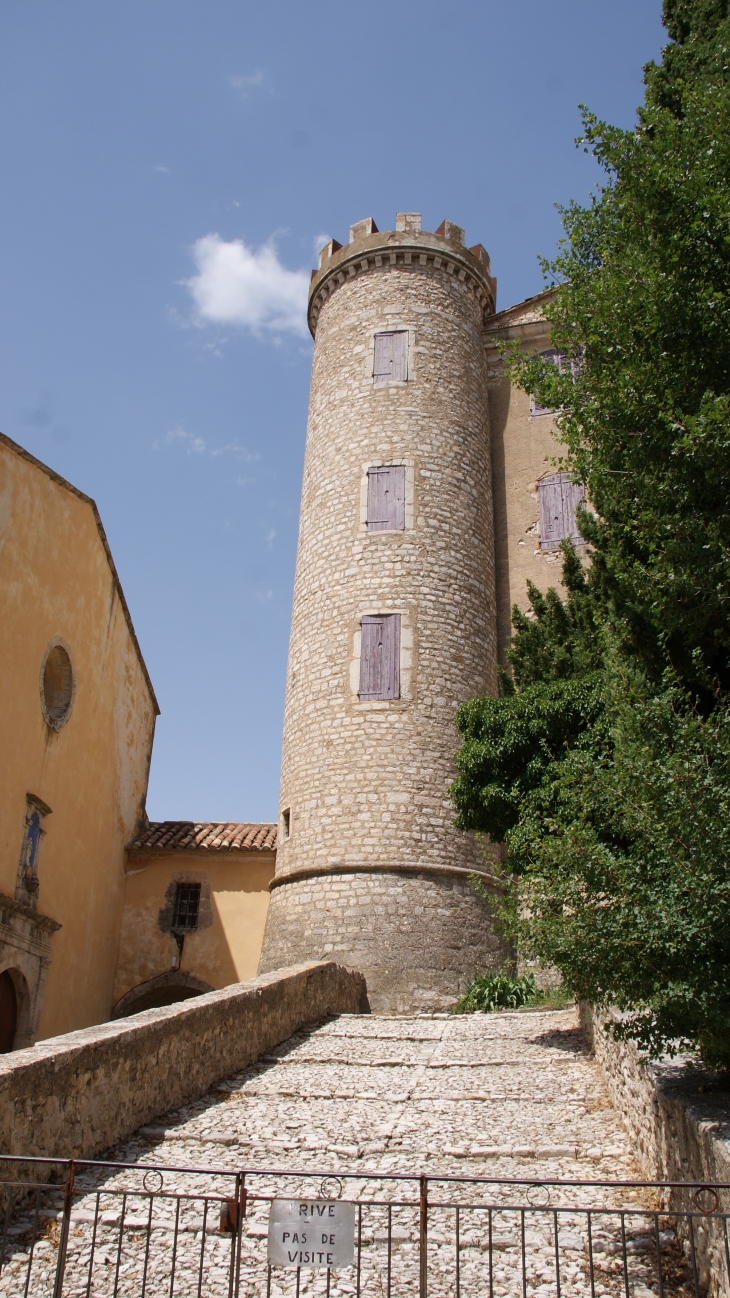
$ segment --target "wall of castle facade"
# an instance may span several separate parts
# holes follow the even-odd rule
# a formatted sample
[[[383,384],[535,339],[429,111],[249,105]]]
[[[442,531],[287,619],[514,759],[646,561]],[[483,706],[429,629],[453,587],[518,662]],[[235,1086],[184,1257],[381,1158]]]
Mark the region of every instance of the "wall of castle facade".
[[[497,343],[517,344],[527,354],[551,349],[550,327],[543,315],[543,306],[551,291],[547,291],[487,319],[484,336],[489,378],[489,400],[494,514],[496,615],[499,662],[507,667],[506,651],[512,634],[512,609],[515,604],[525,613],[529,608],[528,580],[544,593],[551,585],[562,594],[560,550],[542,548],[538,482],[541,478],[559,471],[559,459],[566,451],[557,439],[554,412],[535,413],[530,395],[513,385],[505,374]],[[578,545],[578,552],[584,555],[585,547]]]
[[[429,874],[412,867],[404,870],[313,873],[272,890],[267,932],[266,958],[272,968],[316,950],[327,958],[343,961],[365,975],[372,1012],[411,1013],[414,1006],[438,1011],[450,1008],[472,974],[501,967],[512,956],[508,946],[491,927],[484,900],[473,892],[467,870]],[[497,903],[501,892],[496,883],[486,878],[484,883]]]
[[[173,970],[179,975],[191,975],[202,987],[217,989],[247,980],[256,975],[269,901],[269,885],[274,875],[275,855],[273,851],[243,851],[220,853],[205,850],[167,851],[152,849],[129,852],[123,913],[113,997],[115,1006],[134,989]],[[185,933],[182,954],[168,924],[161,920],[171,885],[200,883],[207,909],[205,919],[194,931]],[[291,964],[298,957],[286,954],[280,964]]]

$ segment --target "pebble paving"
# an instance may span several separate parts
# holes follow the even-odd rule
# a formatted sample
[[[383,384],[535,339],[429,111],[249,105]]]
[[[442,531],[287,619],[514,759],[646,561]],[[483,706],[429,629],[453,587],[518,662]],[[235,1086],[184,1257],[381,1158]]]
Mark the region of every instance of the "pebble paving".
[[[598,1067],[585,1051],[574,1009],[459,1016],[341,1016],[294,1036],[241,1075],[221,1082],[211,1093],[144,1128],[110,1156],[135,1168],[81,1173],[72,1216],[63,1294],[71,1298],[228,1296],[234,1236],[220,1226],[223,1201],[235,1198],[235,1174],[245,1168],[250,1201],[243,1223],[238,1278],[240,1295],[282,1298],[320,1294],[381,1298],[419,1294],[419,1174],[428,1175],[428,1292],[433,1298],[517,1295],[542,1298],[624,1294],[637,1298],[657,1296],[651,1249],[668,1250],[664,1295],[685,1293],[680,1278],[671,1284],[673,1234],[659,1218],[654,1236],[638,1210],[654,1207],[646,1191],[586,1186],[540,1188],[534,1182],[628,1180],[640,1177],[620,1120],[611,1105]],[[342,1173],[342,1198],[360,1200],[360,1264],[340,1271],[268,1269],[265,1256],[270,1197],[330,1197],[340,1192],[336,1172]],[[60,1227],[59,1198],[44,1190],[10,1229],[9,1257],[0,1276],[0,1295],[52,1295]],[[588,1271],[587,1207],[625,1208],[626,1256],[617,1213],[592,1218],[593,1288]],[[178,1170],[150,1171],[150,1164]]]

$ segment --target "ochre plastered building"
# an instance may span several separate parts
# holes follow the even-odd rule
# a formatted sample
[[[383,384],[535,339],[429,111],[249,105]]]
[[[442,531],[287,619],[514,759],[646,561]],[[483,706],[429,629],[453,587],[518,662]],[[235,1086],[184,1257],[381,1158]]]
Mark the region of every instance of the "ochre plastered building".
[[[42,1039],[251,977],[256,971],[274,869],[276,825],[176,823],[149,824],[145,804],[157,705],[95,503],[8,438],[0,435],[0,678],[3,682],[0,758],[0,1051],[21,1048]]]
[[[504,377],[497,342],[514,340],[531,351],[551,350],[541,310],[545,294],[498,315],[489,258],[482,245],[466,248],[462,229],[447,220],[433,234],[423,231],[418,213],[400,213],[394,230],[379,232],[371,218],[352,225],[348,245],[328,242],[312,275],[308,324],[315,339],[286,695],[277,864],[260,965],[262,973],[296,959],[329,957],[360,969],[367,978],[371,1007],[385,1012],[446,1007],[475,970],[499,966],[511,957],[470,877],[496,898],[495,848],[455,829],[448,788],[455,775],[455,711],[469,697],[496,693],[496,667],[509,642],[512,602],[525,606],[527,577],[543,590],[556,580],[559,538],[575,534],[575,506],[582,491],[550,462],[556,451],[553,419]]]
[[[0,757],[0,984],[6,1037],[15,1012],[17,1020],[11,1042],[15,1047],[107,1019],[111,1007],[125,884],[126,845],[142,823],[157,706],[95,503],[6,437],[0,437],[0,677],[3,687]]]
[[[128,846],[124,905],[112,1013],[116,1018],[254,977],[257,969],[275,864],[276,824],[161,822],[145,826]],[[186,899],[185,914],[179,914],[181,893]]]

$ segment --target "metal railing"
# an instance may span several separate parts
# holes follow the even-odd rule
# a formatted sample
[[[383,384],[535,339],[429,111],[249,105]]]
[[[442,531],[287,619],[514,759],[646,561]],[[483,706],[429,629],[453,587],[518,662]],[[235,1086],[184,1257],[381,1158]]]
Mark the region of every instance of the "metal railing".
[[[730,1257],[728,1222],[730,1184],[562,1181],[255,1168],[191,1168],[154,1165],[11,1158],[0,1156],[0,1296],[52,1298],[250,1298],[299,1298],[317,1294],[361,1298],[446,1298],[531,1298],[569,1298],[573,1295],[672,1298],[727,1294]],[[355,1203],[354,1265],[341,1269],[270,1266],[267,1253],[268,1216],[273,1199],[345,1201]]]

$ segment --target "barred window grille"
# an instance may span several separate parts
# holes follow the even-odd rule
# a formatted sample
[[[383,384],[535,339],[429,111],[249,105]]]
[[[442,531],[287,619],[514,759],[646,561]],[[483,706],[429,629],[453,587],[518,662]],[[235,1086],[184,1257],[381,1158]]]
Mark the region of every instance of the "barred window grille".
[[[186,884],[178,884],[176,889],[172,928],[179,930],[193,930],[197,928],[199,910],[201,887],[200,883]]]

